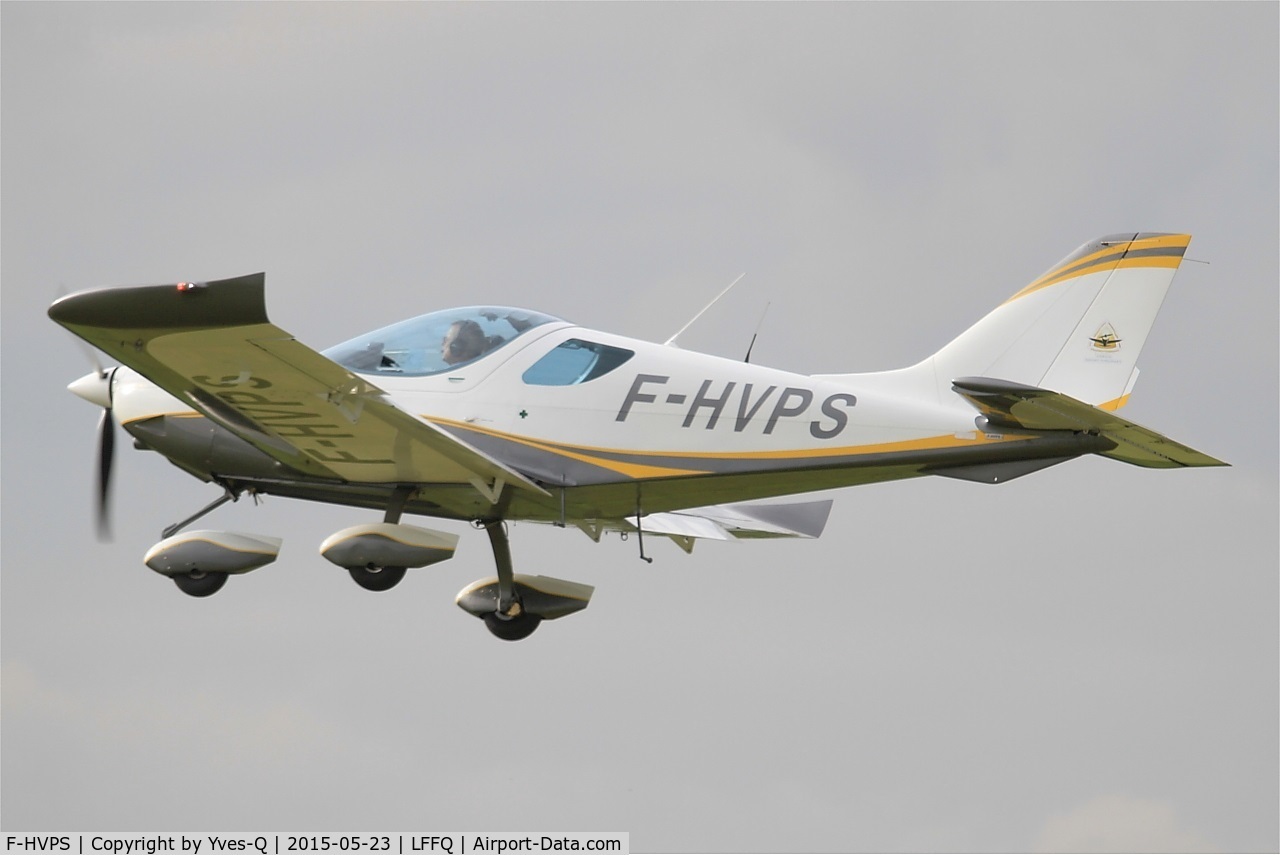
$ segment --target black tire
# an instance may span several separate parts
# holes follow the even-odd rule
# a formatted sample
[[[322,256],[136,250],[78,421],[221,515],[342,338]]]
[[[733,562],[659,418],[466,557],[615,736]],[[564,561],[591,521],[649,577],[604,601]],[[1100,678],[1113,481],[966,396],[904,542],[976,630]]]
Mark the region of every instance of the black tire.
[[[542,621],[541,617],[527,613],[522,614],[513,618],[504,618],[495,613],[484,614],[483,620],[486,626],[493,635],[505,641],[517,641],[526,638],[536,630]]]
[[[208,597],[219,591],[225,584],[228,577],[227,573],[194,571],[190,573],[176,575],[172,577],[178,588],[184,593],[193,597]]]
[[[364,589],[372,591],[386,591],[396,586],[404,577],[406,573],[406,567],[355,567],[348,569],[353,580]]]

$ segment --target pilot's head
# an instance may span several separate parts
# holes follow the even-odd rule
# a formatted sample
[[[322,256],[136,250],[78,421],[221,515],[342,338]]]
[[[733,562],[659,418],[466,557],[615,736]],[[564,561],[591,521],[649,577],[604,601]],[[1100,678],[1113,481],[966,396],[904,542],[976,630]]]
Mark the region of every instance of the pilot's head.
[[[453,365],[469,361],[478,357],[484,352],[487,340],[479,324],[472,320],[459,320],[451,325],[442,342],[442,357],[447,364]]]

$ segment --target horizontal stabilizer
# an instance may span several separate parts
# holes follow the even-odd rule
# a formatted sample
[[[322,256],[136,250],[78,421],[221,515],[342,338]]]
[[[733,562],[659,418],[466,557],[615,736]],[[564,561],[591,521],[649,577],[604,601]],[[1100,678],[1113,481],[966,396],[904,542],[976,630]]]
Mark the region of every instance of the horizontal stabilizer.
[[[981,377],[966,377],[953,381],[953,389],[967,400],[995,427],[1035,430],[1066,430],[1091,433],[1101,436],[1116,444],[1112,450],[1096,452],[1103,456],[1150,468],[1224,466],[1228,464],[1172,440],[1156,432],[1119,417],[1113,412],[1094,407],[1064,394],[1003,380]]]

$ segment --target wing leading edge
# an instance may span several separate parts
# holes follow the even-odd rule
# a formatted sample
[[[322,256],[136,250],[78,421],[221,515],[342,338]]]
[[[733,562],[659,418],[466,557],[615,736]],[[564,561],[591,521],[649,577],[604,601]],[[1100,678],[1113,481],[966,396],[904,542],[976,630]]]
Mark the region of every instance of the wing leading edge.
[[[191,407],[297,472],[320,478],[359,483],[469,483],[494,500],[505,485],[545,495],[543,488],[473,446],[395,407],[380,388],[302,344],[267,319],[264,297],[265,275],[261,273],[226,280],[81,292],[62,298],[49,307],[50,318],[144,376]]]

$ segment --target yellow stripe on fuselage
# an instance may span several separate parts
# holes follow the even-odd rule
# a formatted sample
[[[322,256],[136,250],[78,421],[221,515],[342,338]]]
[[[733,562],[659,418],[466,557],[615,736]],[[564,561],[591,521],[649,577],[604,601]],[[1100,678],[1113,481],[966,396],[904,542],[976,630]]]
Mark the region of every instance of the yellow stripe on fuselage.
[[[123,426],[152,419],[164,417],[169,418],[206,418],[205,414],[192,410],[187,411],[173,412],[161,412],[148,414],[135,417],[119,422]]]

